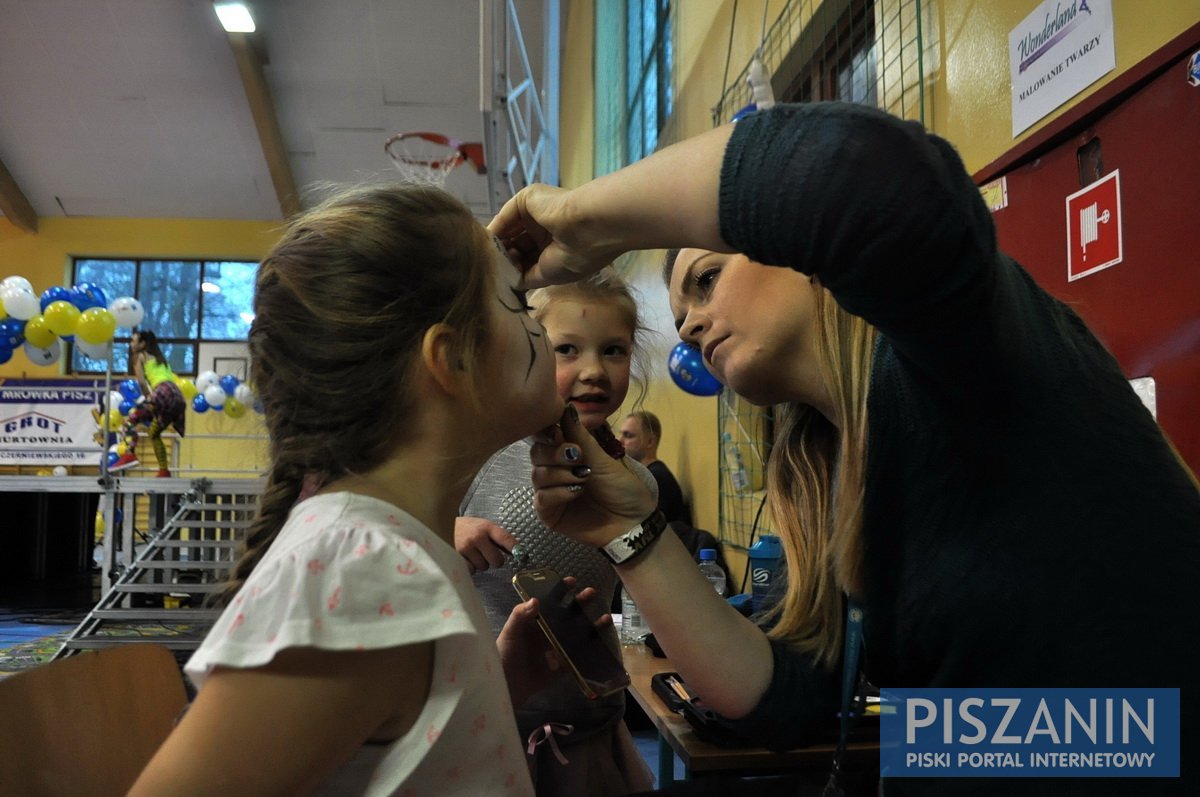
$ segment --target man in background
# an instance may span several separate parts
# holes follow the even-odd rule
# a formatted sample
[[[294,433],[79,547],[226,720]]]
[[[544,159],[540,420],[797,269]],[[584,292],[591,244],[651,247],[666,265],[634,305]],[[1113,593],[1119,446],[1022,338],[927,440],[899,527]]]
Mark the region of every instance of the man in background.
[[[680,521],[691,527],[691,513],[677,481],[667,466],[658,459],[658,448],[661,437],[661,423],[655,415],[647,411],[637,411],[626,416],[620,428],[620,438],[627,455],[647,468],[657,481],[659,492],[659,507],[668,522]]]

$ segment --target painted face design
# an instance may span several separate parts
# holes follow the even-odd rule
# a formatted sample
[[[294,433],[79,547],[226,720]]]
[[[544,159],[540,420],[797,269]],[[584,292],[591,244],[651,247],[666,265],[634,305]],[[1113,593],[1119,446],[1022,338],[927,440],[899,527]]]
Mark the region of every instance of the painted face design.
[[[497,303],[490,311],[490,326],[486,360],[480,363],[482,371],[479,383],[486,391],[487,400],[480,409],[486,417],[479,419],[497,447],[525,437],[557,421],[561,416],[563,405],[554,388],[554,365],[545,331],[537,321],[528,315],[523,292],[519,290],[520,273],[501,248],[492,258],[492,295]]]
[[[511,303],[507,302],[503,296],[498,296],[497,300],[506,311],[519,316],[527,338],[529,357],[529,361],[525,376],[527,381],[532,372],[537,360],[539,348],[545,349],[544,334],[537,322],[530,317],[529,312],[533,309],[527,304],[525,291],[519,289],[514,285],[501,286],[507,289],[512,298]],[[504,259],[508,261],[508,256],[498,238],[493,237],[494,244]],[[543,341],[541,346],[535,345],[536,338]]]

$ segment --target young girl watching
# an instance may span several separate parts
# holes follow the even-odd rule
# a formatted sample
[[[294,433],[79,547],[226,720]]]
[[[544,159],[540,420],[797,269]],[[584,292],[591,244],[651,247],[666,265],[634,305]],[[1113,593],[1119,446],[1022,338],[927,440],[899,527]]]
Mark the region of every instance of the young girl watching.
[[[544,528],[532,505],[530,442],[526,440],[511,444],[488,461],[469,490],[455,531],[456,547],[470,563],[494,633],[498,633],[519,599],[511,583],[516,568],[550,567],[561,573],[575,575],[581,585],[595,587],[602,605],[609,606],[617,583],[612,567],[599,552]],[[609,455],[623,451],[609,427],[609,419],[620,408],[629,390],[632,364],[641,351],[636,341],[641,329],[637,302],[625,282],[609,267],[583,281],[536,290],[528,295],[532,315],[544,328],[554,355],[558,398],[574,407],[583,425],[598,439],[608,441]],[[587,699],[566,673],[516,711],[520,736],[535,756],[532,766],[538,796],[567,795],[574,797],[605,797],[650,789],[652,780],[623,722],[624,692],[593,700]],[[626,461],[650,486],[654,478],[635,461]],[[609,628],[607,642],[619,653],[615,631]],[[506,557],[518,543],[516,560]]]
[[[477,470],[492,452],[557,420],[564,409],[553,388],[553,356],[540,325],[527,315],[517,269],[463,204],[436,188],[409,186],[354,189],[293,220],[258,270],[250,335],[251,371],[269,432],[270,463],[259,509],[231,582],[226,609],[185,669],[200,690],[189,711],[143,773],[130,794],[531,795],[532,788],[511,705],[529,693],[546,650],[521,647],[537,640],[536,600],[519,605],[497,643],[463,561],[451,546],[457,509]]]
[[[122,429],[126,452],[109,468],[109,472],[125,470],[140,465],[136,452],[138,438],[137,425],[148,425],[148,432],[158,466],[157,477],[170,477],[169,462],[162,435],[167,427],[173,427],[181,437],[185,435],[186,402],[154,332],[147,330],[133,332],[130,344],[131,366],[145,397],[128,415]]]

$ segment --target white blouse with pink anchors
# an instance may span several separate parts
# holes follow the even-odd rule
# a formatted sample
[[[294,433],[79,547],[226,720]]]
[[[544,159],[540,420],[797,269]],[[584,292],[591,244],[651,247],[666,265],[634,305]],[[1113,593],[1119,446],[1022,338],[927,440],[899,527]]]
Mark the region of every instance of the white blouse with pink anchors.
[[[245,668],[264,665],[284,648],[305,646],[331,650],[377,649],[435,640],[434,671],[428,700],[412,730],[389,744],[366,744],[317,790],[317,794],[428,797],[451,795],[533,795],[532,789],[494,639],[462,557],[412,516],[387,502],[346,492],[315,496],[295,505],[283,529],[184,669],[199,689],[214,666]]]

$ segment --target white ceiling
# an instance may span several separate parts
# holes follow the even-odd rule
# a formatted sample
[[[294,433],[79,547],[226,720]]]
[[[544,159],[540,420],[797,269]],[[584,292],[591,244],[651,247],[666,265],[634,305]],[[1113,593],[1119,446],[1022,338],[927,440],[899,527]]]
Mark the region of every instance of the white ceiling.
[[[0,159],[39,217],[84,216],[159,218],[279,219],[282,214],[230,44],[207,0],[0,0]],[[267,59],[263,68],[294,179],[302,195],[314,185],[395,177],[382,145],[390,133],[428,129],[465,141],[481,141],[479,0],[253,0],[250,4],[259,29],[252,39]],[[451,175],[446,188],[469,202],[479,215],[487,216],[487,180],[464,166]],[[521,26],[535,62],[540,61],[541,0],[524,0]]]

